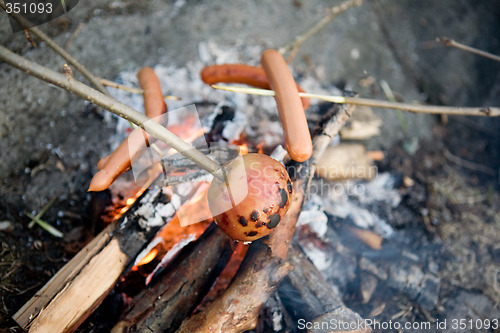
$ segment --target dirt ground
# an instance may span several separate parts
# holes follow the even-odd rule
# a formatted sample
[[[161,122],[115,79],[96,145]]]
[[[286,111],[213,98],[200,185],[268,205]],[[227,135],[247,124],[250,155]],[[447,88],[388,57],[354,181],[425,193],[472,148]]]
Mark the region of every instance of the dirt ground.
[[[91,223],[94,219],[88,185],[99,159],[110,152],[109,137],[114,134],[114,123],[104,120],[104,112],[65,92],[0,63],[0,332],[20,331],[10,317],[91,238]],[[493,319],[500,316],[500,119],[465,117],[450,117],[445,125],[440,117],[402,112],[402,120],[391,110],[373,110],[383,120],[382,134],[364,142],[368,148],[384,150],[386,157],[378,169],[397,172],[414,179],[416,190],[405,195],[402,207],[419,217],[412,223],[423,230],[425,244],[439,243],[441,249],[435,253],[437,275],[441,280],[438,306],[427,311],[407,300],[400,302],[402,311],[384,314],[387,320],[397,315],[407,321],[477,317]],[[447,36],[465,44],[500,54],[500,4],[496,1],[446,0],[430,1],[365,0],[362,6],[342,14],[300,48],[291,66],[298,76],[316,80],[323,87],[335,86],[356,91],[363,97],[386,99],[380,81],[388,82],[397,99],[460,106],[495,106],[500,104],[500,63],[434,43],[436,37]],[[91,0],[80,3],[65,16],[40,28],[62,45],[72,40],[66,48],[92,71],[113,80],[123,71],[134,71],[143,66],[172,65],[180,68],[196,61],[211,63],[220,49],[235,49],[240,62],[258,64],[257,51],[286,44],[324,16],[327,7],[341,2],[324,0],[234,1],[116,1]],[[42,42],[35,49],[21,33],[11,33],[6,13],[0,14],[0,42],[13,51],[52,69],[61,69],[63,62]],[[62,240],[37,227],[30,228],[27,213],[36,214],[54,198],[54,204],[42,217],[64,233]],[[365,318],[374,310],[354,298],[345,302]],[[99,325],[87,324],[82,331],[97,332]],[[208,57],[202,51],[213,50]]]

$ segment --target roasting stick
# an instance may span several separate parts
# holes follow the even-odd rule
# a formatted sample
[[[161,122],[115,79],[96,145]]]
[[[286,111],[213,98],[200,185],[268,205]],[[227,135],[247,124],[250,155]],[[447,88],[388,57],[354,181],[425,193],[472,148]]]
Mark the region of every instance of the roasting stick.
[[[465,116],[469,115],[474,116],[484,116],[495,117],[500,116],[500,107],[457,107],[426,105],[419,105],[415,104],[394,102],[372,99],[353,97],[349,97],[308,93],[299,92],[299,96],[304,97],[312,98],[334,103],[376,107],[383,108],[407,110],[408,111],[418,113],[437,114],[460,115]],[[263,96],[275,96],[275,91],[271,90],[243,87],[219,85],[215,84],[211,86],[216,89]]]
[[[157,139],[166,143],[202,168],[221,180],[224,180],[222,167],[214,161],[161,125],[153,121],[143,114],[124,104],[96,90],[89,87],[73,78],[61,74],[30,61],[14,53],[0,44],[0,60],[33,76],[64,89],[121,117],[135,124],[143,129]]]
[[[144,94],[144,90],[128,86],[123,85],[103,78],[99,78],[100,81],[103,86],[105,86],[125,91],[136,94]],[[165,95],[164,94],[163,99],[172,100],[181,100],[181,98],[176,96],[169,95]]]
[[[245,84],[256,88],[267,89],[271,89],[269,80],[266,73],[262,67],[252,66],[244,64],[229,64],[211,65],[203,68],[200,74],[202,81],[208,85],[212,85],[220,83],[230,83]],[[309,98],[301,98],[303,109],[306,110],[310,104]],[[298,92],[306,92],[297,84],[296,85]]]

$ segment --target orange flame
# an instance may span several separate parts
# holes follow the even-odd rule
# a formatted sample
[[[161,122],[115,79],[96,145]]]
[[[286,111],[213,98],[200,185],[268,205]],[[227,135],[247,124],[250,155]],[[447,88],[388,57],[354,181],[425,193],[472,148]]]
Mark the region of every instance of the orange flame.
[[[261,141],[260,143],[256,145],[257,150],[258,148],[258,153],[262,153],[260,154],[264,153],[265,141]]]
[[[240,154],[243,155],[248,154],[249,150],[248,145],[246,143],[242,143],[244,144],[238,145],[238,146],[240,150]]]
[[[155,258],[158,253],[158,250],[155,248],[154,248],[142,259],[137,263],[137,266],[140,266],[145,265],[149,263]]]

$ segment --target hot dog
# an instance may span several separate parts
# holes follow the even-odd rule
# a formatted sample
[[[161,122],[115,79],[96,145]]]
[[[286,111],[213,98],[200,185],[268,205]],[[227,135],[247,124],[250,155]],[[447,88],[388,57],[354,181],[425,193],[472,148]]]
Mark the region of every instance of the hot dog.
[[[266,89],[270,89],[269,81],[262,67],[251,66],[244,64],[224,64],[222,65],[213,65],[203,68],[201,72],[201,78],[203,82],[210,85],[220,83],[233,83],[246,84],[257,88]],[[305,110],[310,106],[309,98],[301,98],[304,110]],[[297,88],[299,92],[305,92],[297,83]]]
[[[263,52],[261,59],[261,65],[268,78],[271,89],[275,91],[275,99],[277,104],[278,112],[283,128],[286,148],[291,158],[296,161],[301,162],[306,161],[312,154],[312,142],[305,115],[304,109],[301,102],[295,82],[282,55],[275,50],[270,49]]]
[[[140,87],[144,90],[144,103],[145,113],[147,117],[153,119],[167,112],[167,107],[163,97],[160,82],[153,69],[149,67],[145,67],[140,69],[137,75]]]
[[[97,166],[99,171],[92,178],[88,191],[101,191],[109,187],[117,178],[131,167],[131,161],[139,157],[143,152],[145,147],[144,140],[150,141],[150,136],[140,128],[136,128],[130,134],[109,156],[105,157],[99,161]],[[159,116],[167,112],[167,107],[163,97],[159,80],[152,68],[146,67],[139,70],[138,75],[139,85],[144,91],[144,103],[145,113],[149,118],[159,120]]]

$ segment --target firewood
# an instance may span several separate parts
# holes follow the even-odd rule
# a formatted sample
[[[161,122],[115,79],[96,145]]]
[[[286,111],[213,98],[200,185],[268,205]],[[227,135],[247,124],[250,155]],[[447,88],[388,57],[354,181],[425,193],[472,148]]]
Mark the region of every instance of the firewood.
[[[302,178],[294,180],[294,195],[289,210],[273,233],[267,237],[252,243],[236,276],[226,291],[213,302],[207,309],[192,316],[183,322],[178,331],[187,333],[200,332],[242,332],[254,328],[257,322],[258,314],[262,305],[276,289],[280,281],[291,269],[291,265],[286,262],[286,257],[298,216],[300,212],[305,191],[306,180]],[[300,169],[307,168],[307,165],[299,164]]]
[[[315,165],[331,140],[348,120],[353,110],[352,106],[336,105],[333,111],[316,132],[313,141],[312,169],[308,162],[292,164],[287,167],[293,182],[293,191],[294,195],[288,211],[274,232],[266,238],[253,242],[235,278],[226,291],[215,300],[209,307],[185,320],[178,331],[182,333],[201,332],[241,332],[255,328],[261,306],[277,288],[281,280],[288,274],[292,267],[286,260],[289,248],[291,244],[296,224],[307,189],[307,185],[313,174]]]
[[[107,227],[68,263],[13,316],[14,320],[22,327],[38,332],[72,332],[86,319],[112,289],[123,271],[158,231],[159,226],[148,226],[148,219],[135,212],[144,207],[153,207],[158,204],[165,205],[166,197],[160,188],[156,188],[147,192],[126,212],[124,216]],[[169,217],[153,212],[155,218],[165,219]]]
[[[145,289],[136,296],[126,311],[123,319],[113,328],[112,332],[117,333],[135,331],[169,332],[178,327],[184,318],[190,314],[208,291],[228,260],[232,251],[230,238],[216,226],[212,224],[199,239],[182,250],[174,264],[168,267],[166,272],[150,287]]]

